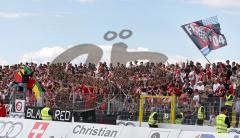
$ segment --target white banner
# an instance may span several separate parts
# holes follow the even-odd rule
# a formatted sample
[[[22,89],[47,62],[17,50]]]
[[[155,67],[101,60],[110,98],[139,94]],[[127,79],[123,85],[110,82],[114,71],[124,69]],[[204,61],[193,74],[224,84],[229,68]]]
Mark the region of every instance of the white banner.
[[[207,132],[203,132],[189,131],[182,131],[179,137],[180,138],[240,138],[240,135],[236,134],[226,134],[228,133],[224,134],[216,133]]]
[[[206,126],[186,125],[173,124],[159,123],[158,126],[158,128],[171,129],[181,129],[183,131],[194,131],[211,132],[216,132],[216,130],[215,126]],[[126,126],[139,127],[139,122],[137,121],[130,121],[118,120],[117,119],[116,124],[122,126]],[[141,125],[141,127],[149,127],[148,123],[146,122],[142,122]]]
[[[30,128],[30,129],[25,137],[28,138],[67,138],[66,136],[70,133],[69,131],[72,125],[71,123],[56,122],[52,121],[42,121],[36,120],[38,121],[34,121],[34,124],[32,128]]]
[[[22,119],[8,118],[0,118],[1,122],[0,120],[0,137],[3,138],[25,138],[23,137],[27,138],[27,136],[23,136],[26,134],[24,133],[28,133],[28,130],[33,126],[34,122],[35,121]]]
[[[119,137],[120,138],[177,138],[179,135],[181,131],[178,129],[166,129],[154,128],[138,127],[124,127],[124,128],[121,133]]]
[[[21,113],[19,112],[24,113],[25,109],[25,100],[20,100],[16,99],[15,102],[15,112]]]
[[[27,119],[6,118],[5,118],[0,118],[0,138],[66,138],[66,137],[68,134],[70,129],[73,124],[71,123],[56,122],[50,121],[33,120]]]
[[[172,129],[154,128],[140,127],[109,125],[96,124],[84,123],[60,122],[48,121],[34,120],[26,119],[4,118],[0,118],[0,138],[240,138],[240,135],[234,133],[228,134],[220,134],[208,132],[186,131],[182,131],[179,129]]]
[[[95,137],[102,138],[107,138],[105,137],[114,138],[118,138],[120,134],[121,130],[122,132],[123,127],[116,126],[110,125],[95,124],[79,123],[74,123],[70,131],[70,134],[66,137],[73,138],[97,138]]]

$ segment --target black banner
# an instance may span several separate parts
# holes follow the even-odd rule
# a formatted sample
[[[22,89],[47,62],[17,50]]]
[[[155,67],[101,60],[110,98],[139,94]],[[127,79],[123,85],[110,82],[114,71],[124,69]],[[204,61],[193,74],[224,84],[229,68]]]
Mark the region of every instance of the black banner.
[[[96,119],[96,123],[103,124],[105,124],[116,125],[117,115],[98,115],[98,117]]]
[[[91,123],[96,123],[96,115],[95,110],[89,110],[87,111],[75,112],[74,115],[74,122],[78,122]]]
[[[53,115],[53,120],[56,121],[57,121],[72,122],[72,118],[73,114],[72,116],[72,111],[68,110],[64,110],[58,109],[54,108],[56,109],[52,109]]]
[[[58,121],[71,122],[72,120],[72,111],[68,110],[63,110],[55,108],[52,108],[51,111],[52,111],[52,115],[53,121]],[[26,107],[25,114],[25,119],[31,119],[38,120],[42,120],[41,117],[41,109],[42,111],[43,107]]]
[[[43,107],[28,107],[27,105],[25,112],[25,119],[28,119],[41,120],[41,109],[43,109]]]

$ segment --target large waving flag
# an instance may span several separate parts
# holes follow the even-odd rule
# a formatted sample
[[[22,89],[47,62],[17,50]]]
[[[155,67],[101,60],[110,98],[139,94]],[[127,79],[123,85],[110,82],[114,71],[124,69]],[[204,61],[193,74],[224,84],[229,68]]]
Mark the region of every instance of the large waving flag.
[[[24,75],[26,71],[27,74],[31,73],[30,69],[26,66],[21,66],[21,68],[14,76],[15,82],[20,83],[22,82],[22,75]]]
[[[27,88],[29,89],[33,89],[31,90],[35,93],[34,94],[37,99],[41,97],[42,93],[45,92],[44,88],[42,87],[38,81],[33,78],[34,77],[29,76],[29,79],[27,83]],[[20,70],[15,74],[14,79],[15,77],[15,82],[22,83],[22,78],[25,73],[30,74],[31,72],[31,70],[26,66],[21,66]]]
[[[30,76],[27,84],[27,88],[30,89],[32,89],[36,83],[36,80],[33,78],[31,77]]]
[[[33,86],[32,91],[33,91],[35,96],[37,99],[41,97],[42,93],[46,90],[43,89],[38,81],[36,81],[36,82]]]
[[[221,32],[220,24],[219,24],[217,16],[213,17],[212,17],[194,22],[187,24],[181,26],[185,32],[186,32],[193,42],[198,48],[201,51],[204,56],[208,55],[211,51],[225,46],[227,45],[227,42],[225,37]]]

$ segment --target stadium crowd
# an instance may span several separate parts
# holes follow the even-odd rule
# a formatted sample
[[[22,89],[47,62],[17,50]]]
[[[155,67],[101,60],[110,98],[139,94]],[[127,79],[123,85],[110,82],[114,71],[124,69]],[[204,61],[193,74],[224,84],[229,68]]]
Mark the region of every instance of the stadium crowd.
[[[178,97],[178,104],[179,110],[184,109],[184,111],[189,118],[195,113],[195,108],[201,104],[208,103],[209,109],[207,109],[209,113],[208,119],[217,114],[216,110],[219,100],[212,100],[217,97],[223,97],[228,92],[236,96],[240,96],[240,65],[228,60],[224,63],[220,62],[216,63],[203,65],[190,61],[178,64],[146,63],[136,61],[130,62],[128,66],[118,63],[116,67],[113,67],[112,64],[108,65],[104,62],[100,62],[97,66],[90,63],[87,65],[82,63],[73,65],[71,63],[57,64],[50,64],[49,62],[45,64],[26,63],[25,65],[29,67],[31,71],[34,71],[33,78],[37,79],[42,85],[45,91],[42,95],[42,102],[49,101],[53,107],[73,108],[72,104],[79,109],[83,109],[92,108],[97,106],[102,112],[106,113],[109,101],[111,106],[110,110],[110,114],[123,114],[129,117],[125,118],[122,115],[122,119],[137,119],[137,115],[139,98],[141,94],[166,96],[170,96],[174,94]],[[12,87],[14,83],[14,75],[23,64],[20,64],[0,66],[0,82],[1,98],[6,104],[11,97],[11,93],[15,92]],[[27,101],[29,104],[36,103],[37,100],[29,89],[27,93],[28,97]],[[161,100],[158,102],[169,104],[170,100]],[[156,103],[149,101],[151,107]],[[84,103],[84,105],[77,104],[79,103]]]

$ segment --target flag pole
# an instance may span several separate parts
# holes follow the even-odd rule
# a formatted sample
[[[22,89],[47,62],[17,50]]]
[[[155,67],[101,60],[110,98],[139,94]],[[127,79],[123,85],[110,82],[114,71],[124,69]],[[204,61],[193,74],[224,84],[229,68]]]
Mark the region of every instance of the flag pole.
[[[203,55],[206,60],[207,60],[210,65],[213,65],[211,63],[206,56]]]

